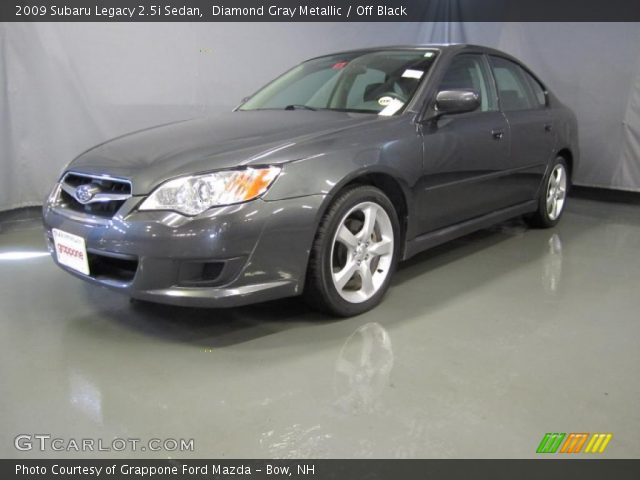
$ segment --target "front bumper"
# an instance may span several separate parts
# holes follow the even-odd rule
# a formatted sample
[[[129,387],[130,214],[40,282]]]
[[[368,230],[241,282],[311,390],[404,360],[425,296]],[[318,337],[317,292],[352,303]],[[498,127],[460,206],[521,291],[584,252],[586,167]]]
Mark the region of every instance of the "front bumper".
[[[56,263],[70,273],[84,280],[120,291],[138,299],[184,306],[230,307],[301,294],[304,283],[308,257],[318,223],[318,213],[325,196],[316,195],[276,201],[256,200],[242,204],[215,208],[193,218],[166,211],[139,211],[135,208],[142,197],[131,197],[113,218],[101,218],[50,205],[44,207],[43,216],[49,248]],[[59,229],[84,238],[90,260],[90,275],[85,275],[58,263],[53,247],[51,228]]]

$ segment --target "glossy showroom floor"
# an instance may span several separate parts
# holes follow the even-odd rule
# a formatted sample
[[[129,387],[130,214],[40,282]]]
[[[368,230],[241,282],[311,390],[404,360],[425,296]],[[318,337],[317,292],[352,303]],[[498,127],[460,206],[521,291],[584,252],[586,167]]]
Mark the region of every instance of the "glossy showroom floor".
[[[3,222],[0,234],[0,387],[0,457],[68,456],[63,452],[17,452],[13,445],[15,435],[44,433],[65,439],[94,438],[109,444],[114,437],[194,439],[194,453],[88,453],[95,456],[234,458],[253,457],[533,457],[544,432],[613,432],[605,456],[640,458],[640,205],[579,199],[573,199],[561,224],[554,230],[527,230],[518,220],[475,234],[424,254],[402,266],[385,301],[378,309],[357,318],[336,321],[308,311],[300,301],[290,300],[226,311],[171,308],[131,302],[118,294],[86,285],[59,270],[45,254],[41,228],[36,221]]]

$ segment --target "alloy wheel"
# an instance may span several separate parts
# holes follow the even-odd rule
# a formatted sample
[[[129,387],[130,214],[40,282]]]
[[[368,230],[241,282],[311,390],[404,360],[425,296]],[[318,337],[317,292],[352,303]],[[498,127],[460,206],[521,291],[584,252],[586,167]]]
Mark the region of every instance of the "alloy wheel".
[[[338,225],[333,239],[331,253],[331,263],[332,281],[339,295],[345,300],[352,303],[359,303],[367,301],[377,293],[384,283],[391,269],[394,251],[394,233],[391,221],[385,209],[373,202],[362,202],[349,210],[343,217]]]
[[[561,164],[557,164],[552,171],[548,182],[546,198],[546,207],[548,216],[550,220],[555,221],[561,214],[564,206],[567,190],[567,177],[565,167]]]

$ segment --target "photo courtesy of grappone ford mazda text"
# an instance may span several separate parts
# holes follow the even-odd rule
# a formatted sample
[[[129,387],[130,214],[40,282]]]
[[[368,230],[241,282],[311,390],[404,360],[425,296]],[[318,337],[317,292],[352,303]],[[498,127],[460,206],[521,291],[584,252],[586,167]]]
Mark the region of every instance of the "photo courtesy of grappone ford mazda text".
[[[535,227],[553,227],[562,215],[572,174],[578,163],[576,118],[525,65],[503,52],[473,45],[430,45],[363,49],[318,57],[296,66],[248,98],[232,112],[150,128],[116,138],[84,152],[67,166],[43,207],[49,249],[59,266],[85,280],[125,292],[133,298],[180,305],[226,307],[302,294],[312,306],[335,315],[348,316],[366,312],[381,301],[398,262],[434,245],[520,215]]]

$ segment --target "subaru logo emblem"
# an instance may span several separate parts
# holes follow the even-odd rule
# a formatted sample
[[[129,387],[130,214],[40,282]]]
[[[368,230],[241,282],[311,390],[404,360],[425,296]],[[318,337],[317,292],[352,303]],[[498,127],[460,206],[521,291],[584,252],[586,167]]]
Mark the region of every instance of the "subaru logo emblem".
[[[79,186],[75,190],[75,197],[80,203],[85,204],[89,203],[100,190],[98,186],[94,184],[84,184]]]

